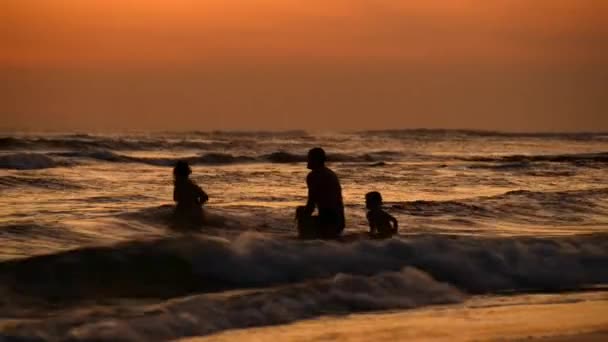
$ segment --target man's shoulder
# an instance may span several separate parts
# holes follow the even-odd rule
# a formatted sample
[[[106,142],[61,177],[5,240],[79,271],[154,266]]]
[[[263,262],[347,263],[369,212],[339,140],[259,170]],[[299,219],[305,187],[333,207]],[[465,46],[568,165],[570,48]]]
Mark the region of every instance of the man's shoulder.
[[[324,167],[324,168],[312,170],[307,176],[307,180],[310,181],[318,180],[323,179],[333,179],[337,180],[338,178],[335,172],[330,169],[326,167]]]
[[[337,174],[334,171],[327,167],[325,167],[319,171],[326,177],[328,177],[337,178]]]
[[[325,167],[323,168],[321,168],[312,170],[309,172],[307,177],[309,178],[314,177],[322,177],[328,174],[328,170],[330,172],[332,171]]]

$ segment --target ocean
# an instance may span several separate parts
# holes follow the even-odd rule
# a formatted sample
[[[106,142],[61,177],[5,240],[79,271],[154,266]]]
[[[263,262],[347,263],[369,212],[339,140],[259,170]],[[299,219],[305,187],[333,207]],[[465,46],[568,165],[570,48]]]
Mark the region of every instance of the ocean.
[[[305,320],[373,312],[403,311],[462,303],[472,298],[590,291],[608,284],[608,133],[512,133],[458,130],[388,130],[351,132],[235,132],[2,133],[0,141],[0,334],[20,340],[104,340],[151,341],[200,336],[246,328],[272,326]],[[294,210],[306,202],[306,152],[317,145],[328,152],[329,166],[340,176],[346,208],[346,234],[340,241],[296,240]],[[172,167],[177,160],[187,160],[193,167],[192,177],[211,197],[205,208],[209,222],[196,233],[170,229],[173,190]],[[386,240],[368,240],[363,196],[370,191],[381,191],[387,210],[399,220],[400,235]]]

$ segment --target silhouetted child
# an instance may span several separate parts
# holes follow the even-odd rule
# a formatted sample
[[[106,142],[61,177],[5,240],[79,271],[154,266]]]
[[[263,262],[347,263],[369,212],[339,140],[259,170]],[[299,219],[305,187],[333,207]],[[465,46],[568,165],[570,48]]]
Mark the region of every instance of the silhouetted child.
[[[365,197],[367,211],[367,218],[370,228],[370,236],[374,238],[387,238],[397,233],[398,229],[398,222],[394,217],[382,209],[382,195],[378,192],[375,191],[367,193]]]
[[[192,172],[191,168],[186,161],[178,161],[175,166],[173,171],[174,177],[174,191],[173,198],[176,203],[176,207],[174,217],[178,223],[192,225],[202,225],[204,217],[202,206],[209,199],[207,194],[195,183],[189,177]]]

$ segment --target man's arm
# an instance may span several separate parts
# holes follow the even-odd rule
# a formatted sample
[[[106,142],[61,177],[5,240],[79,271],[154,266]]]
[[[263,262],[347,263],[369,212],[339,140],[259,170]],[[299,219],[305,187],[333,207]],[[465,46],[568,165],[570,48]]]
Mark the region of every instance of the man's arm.
[[[197,186],[197,189],[200,203],[202,204],[206,203],[209,199],[209,198],[205,191],[199,186]]]
[[[371,235],[375,235],[377,233],[377,229],[374,221],[372,216],[370,212],[368,212],[366,216],[368,221],[369,226]]]
[[[312,180],[311,174],[308,174],[306,182],[307,180],[308,194],[307,203],[304,210],[304,215],[309,216],[313,214],[315,207],[315,193],[316,191],[314,182]]]
[[[397,219],[393,216],[389,214],[390,220],[392,222],[394,231],[397,232],[398,230],[398,223]]]

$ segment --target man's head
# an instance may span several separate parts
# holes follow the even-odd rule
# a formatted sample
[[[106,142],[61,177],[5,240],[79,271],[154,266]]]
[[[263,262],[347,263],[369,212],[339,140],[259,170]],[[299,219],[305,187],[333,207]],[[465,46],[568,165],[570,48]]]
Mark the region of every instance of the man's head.
[[[307,168],[313,170],[318,169],[324,167],[326,159],[326,155],[324,150],[320,147],[316,147],[309,150],[308,154],[307,163]]]

